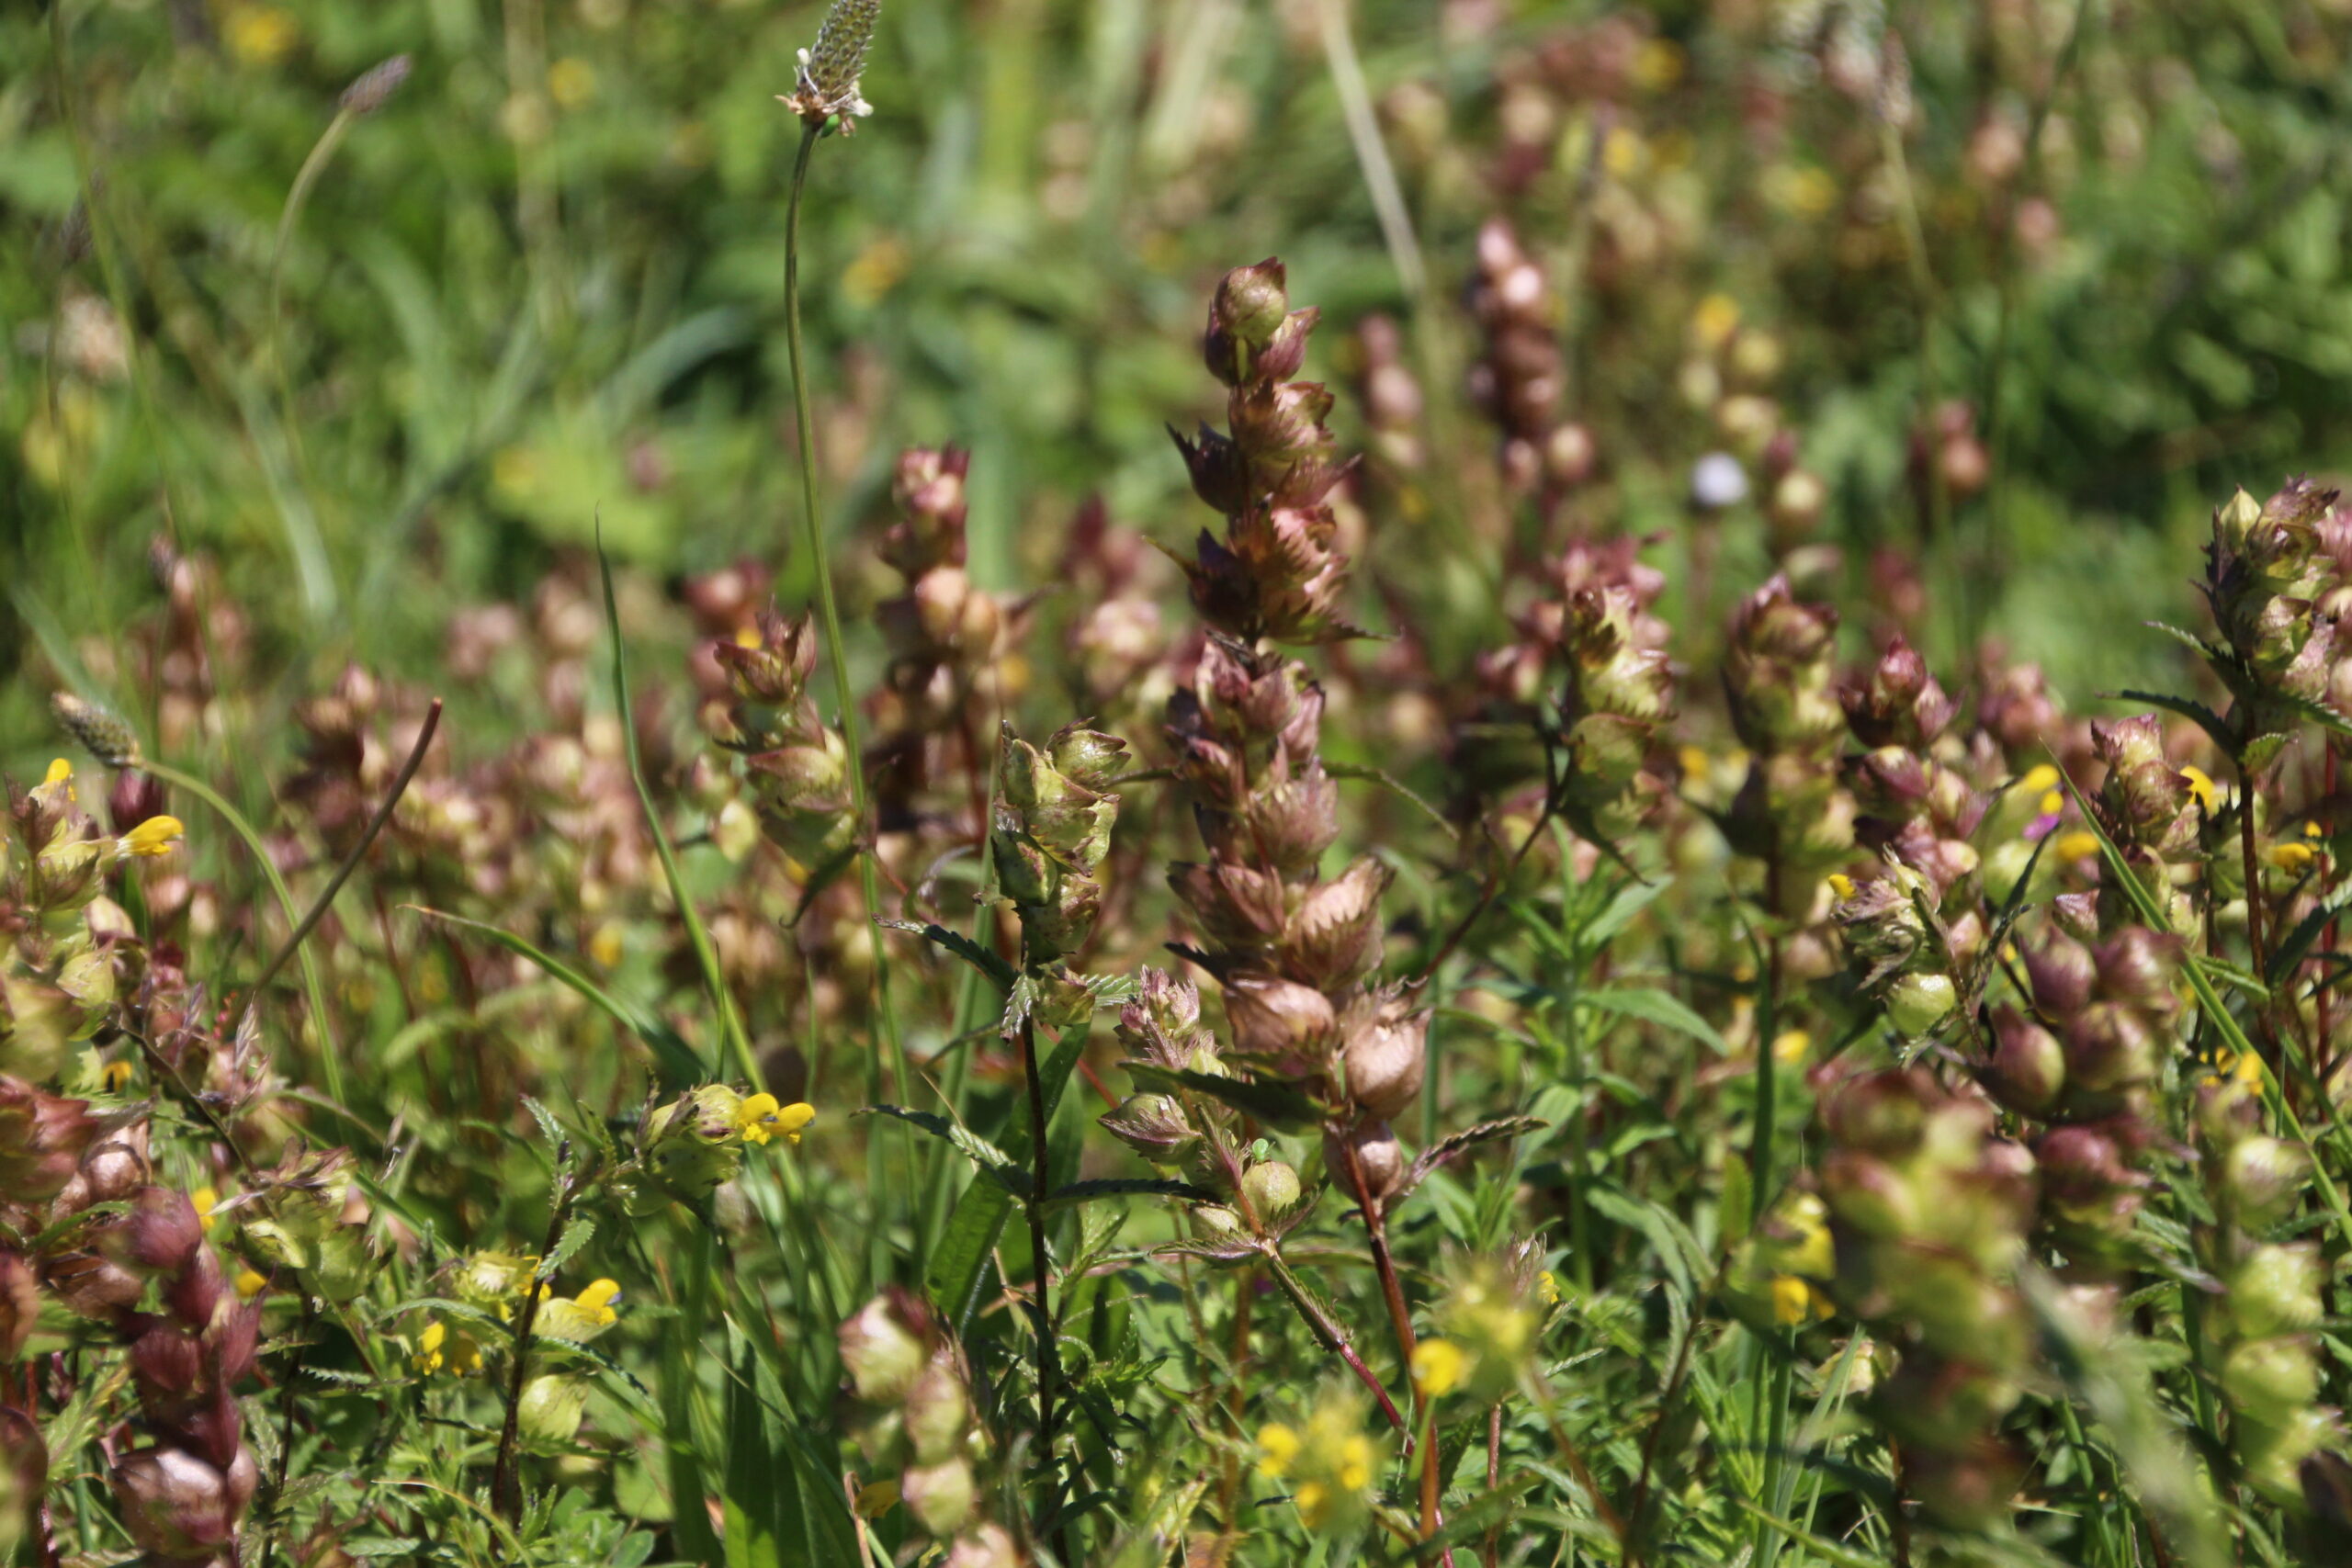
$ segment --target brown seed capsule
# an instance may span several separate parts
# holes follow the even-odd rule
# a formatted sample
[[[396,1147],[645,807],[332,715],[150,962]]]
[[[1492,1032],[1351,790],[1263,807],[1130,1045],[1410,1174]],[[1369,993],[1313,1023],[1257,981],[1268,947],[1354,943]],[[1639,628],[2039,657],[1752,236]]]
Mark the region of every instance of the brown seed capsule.
[[[1349,1020],[1343,1049],[1348,1092],[1352,1101],[1383,1121],[1403,1111],[1420,1091],[1426,1068],[1427,1011],[1413,1011],[1399,995],[1391,993],[1373,998]]]
[[[1358,1200],[1377,1202],[1395,1193],[1405,1175],[1405,1160],[1392,1127],[1385,1121],[1375,1121],[1341,1133],[1327,1128],[1324,1142],[1325,1168],[1344,1191],[1353,1191],[1349,1160],[1351,1152],[1355,1169],[1361,1170],[1364,1190]]]

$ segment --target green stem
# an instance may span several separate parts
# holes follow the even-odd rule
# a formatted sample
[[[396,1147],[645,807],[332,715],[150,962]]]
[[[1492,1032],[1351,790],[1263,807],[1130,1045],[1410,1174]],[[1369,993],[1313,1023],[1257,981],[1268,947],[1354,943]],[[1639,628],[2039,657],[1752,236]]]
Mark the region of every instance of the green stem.
[[[1058,1511],[1060,1491],[1055,1452],[1057,1402],[1060,1374],[1057,1332],[1050,1303],[1050,1258],[1043,1203],[1050,1189],[1049,1120],[1038,1066],[1035,1021],[1024,1018],[1019,1032],[1030,1118],[1033,1165],[1031,1194],[1023,1205],[1033,1249],[1035,1307],[1036,1318],[1039,1416],[1037,1466],[1040,1478],[1040,1524]],[[1054,1533],[1055,1554],[1059,1561],[1070,1563],[1066,1528],[1057,1526]]]
[[[340,107],[300,167],[287,197],[274,240],[269,269],[266,331],[281,423],[297,482],[310,490],[308,462],[301,445],[283,340],[281,310],[284,260],[288,243],[311,194],[357,117],[348,106]],[[307,529],[298,525],[295,508],[279,507],[288,525],[288,536],[295,554],[306,605],[314,618],[334,611],[335,596],[323,544],[314,524]]]
[[[167,784],[183,789],[213,808],[247,846],[268,883],[291,931],[301,931],[304,919],[260,835],[237,808],[201,778],[152,760],[142,758],[136,765]],[[342,1068],[333,1035],[324,987],[314,957],[307,943],[296,948],[316,1030],[325,1086],[329,1097],[340,1105],[345,1099]]]
[[[863,840],[871,826],[857,707],[847,660],[816,483],[818,457],[807,375],[799,300],[799,222],[807,175],[822,124],[806,123],[794,164],[789,189],[786,246],[786,338],[793,389],[807,546],[816,583],[821,622],[839,707],[839,724],[850,761],[849,780],[860,846],[857,855],[862,892],[869,922],[880,917],[882,904],[872,844]],[[915,1104],[914,1084],[895,1011],[885,939],[877,926],[873,936],[877,1010],[890,1059],[895,1091],[902,1104]],[[869,1100],[879,1100],[878,1067],[869,1066]]]

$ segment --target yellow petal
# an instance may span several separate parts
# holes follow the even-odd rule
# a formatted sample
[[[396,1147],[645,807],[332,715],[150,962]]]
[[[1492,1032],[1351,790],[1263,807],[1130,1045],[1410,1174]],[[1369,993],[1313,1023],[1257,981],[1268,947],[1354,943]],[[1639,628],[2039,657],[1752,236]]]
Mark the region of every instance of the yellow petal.
[[[121,842],[125,853],[144,857],[156,857],[168,853],[172,846],[185,836],[184,825],[175,818],[166,815],[149,818],[124,835]]]
[[[1410,1359],[1414,1385],[1428,1398],[1441,1397],[1460,1384],[1465,1371],[1467,1359],[1460,1348],[1450,1341],[1439,1338],[1428,1338],[1416,1345]]]

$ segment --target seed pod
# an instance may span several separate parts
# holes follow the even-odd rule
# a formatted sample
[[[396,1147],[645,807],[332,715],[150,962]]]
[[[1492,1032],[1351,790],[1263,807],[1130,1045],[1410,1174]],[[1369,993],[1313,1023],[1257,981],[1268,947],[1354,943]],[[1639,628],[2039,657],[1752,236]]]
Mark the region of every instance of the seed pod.
[[[1281,1214],[1296,1205],[1302,1194],[1298,1174],[1293,1167],[1282,1161],[1265,1161],[1250,1168],[1241,1178],[1241,1189],[1261,1219]]]
[[[937,1464],[948,1459],[965,1440],[970,1423],[970,1404],[963,1381],[953,1361],[944,1351],[935,1353],[906,1395],[901,1410],[903,1427],[918,1464]]]
[[[1324,1145],[1326,1168],[1346,1191],[1350,1189],[1350,1152],[1363,1176],[1365,1192],[1357,1196],[1377,1203],[1396,1192],[1405,1175],[1405,1159],[1391,1125],[1383,1120],[1365,1123],[1343,1134],[1326,1128]]]
[[[918,1299],[894,1286],[872,1300],[842,1325],[839,1331],[840,1354],[857,1397],[872,1404],[897,1404],[904,1400],[927,1365],[930,1316]]]
[[[901,1478],[901,1499],[924,1529],[935,1536],[948,1536],[961,1529],[972,1516],[976,1491],[975,1481],[968,1464],[958,1456],[936,1464],[909,1468]]]
[[[1347,1023],[1343,1051],[1348,1092],[1352,1100],[1375,1118],[1385,1120],[1403,1111],[1419,1093],[1426,1070],[1428,1012],[1412,1011],[1401,997],[1394,992],[1371,998],[1352,1012]]]

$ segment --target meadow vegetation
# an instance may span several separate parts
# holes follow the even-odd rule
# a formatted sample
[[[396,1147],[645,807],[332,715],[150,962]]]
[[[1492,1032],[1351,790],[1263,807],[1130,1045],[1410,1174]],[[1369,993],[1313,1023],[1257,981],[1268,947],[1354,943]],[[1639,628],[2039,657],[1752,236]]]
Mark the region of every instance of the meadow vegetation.
[[[2340,0],[51,0],[0,17],[0,1561],[30,1565],[707,1564],[715,1568],[1166,1568],[1364,1563],[2179,1568],[2352,1562],[2352,1027],[2338,919],[2352,896],[2352,508],[2328,476],[2352,468],[2352,10]]]

